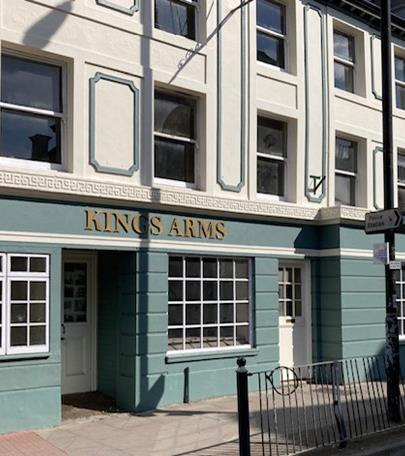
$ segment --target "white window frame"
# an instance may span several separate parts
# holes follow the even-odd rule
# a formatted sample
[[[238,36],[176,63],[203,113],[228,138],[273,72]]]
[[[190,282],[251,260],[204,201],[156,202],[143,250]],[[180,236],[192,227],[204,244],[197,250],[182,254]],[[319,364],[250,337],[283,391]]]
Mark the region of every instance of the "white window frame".
[[[0,355],[4,355],[6,351],[5,341],[5,337],[6,331],[5,332],[6,322],[6,304],[5,300],[6,292],[6,258],[5,254],[0,253],[0,263],[1,267],[0,276],[0,282],[2,282],[1,293],[0,298],[1,304],[1,315],[0,313],[1,321],[1,326],[0,351]]]
[[[337,28],[334,28],[333,33],[333,40],[335,34],[339,34],[348,38],[352,40],[353,44],[354,56],[354,60],[348,60],[338,56],[334,54],[334,70],[337,63],[351,68],[352,72],[353,86],[353,90],[342,89],[336,86],[334,80],[334,85],[335,89],[344,91],[350,93],[356,93],[356,76],[355,72],[356,68],[356,37]]]
[[[46,170],[53,170],[60,171],[66,168],[67,121],[68,116],[67,109],[67,67],[66,63],[54,59],[21,52],[14,49],[10,49],[6,47],[1,49],[1,56],[6,55],[32,61],[36,63],[43,63],[59,67],[61,70],[61,96],[62,112],[51,111],[38,108],[33,108],[28,106],[18,105],[2,102],[0,93],[0,110],[5,109],[56,118],[60,119],[61,130],[60,133],[61,163],[59,164],[29,160],[14,158],[0,156],[0,165],[4,165],[14,167],[24,167],[29,169]],[[0,66],[0,79],[1,77],[1,64]]]
[[[396,71],[394,70],[395,88],[395,89],[399,86],[405,89],[405,81],[396,78]],[[399,107],[398,104],[398,100],[396,94],[396,90],[395,91],[395,107],[400,110],[405,110],[405,106],[403,107]],[[395,69],[395,60],[397,59],[401,59],[404,63],[405,64],[405,59],[403,56],[396,54],[394,56],[394,67]]]
[[[283,195],[270,194],[266,193],[262,193],[257,190],[257,182],[256,185],[256,190],[257,196],[261,199],[268,199],[274,201],[287,201],[288,179],[288,127],[288,122],[282,120],[269,117],[265,115],[258,115],[256,119],[263,118],[279,122],[283,124],[283,137],[284,135],[283,151],[284,155],[282,157],[278,155],[268,154],[262,153],[257,150],[256,153],[256,174],[257,176],[258,164],[258,157],[279,161],[284,163],[284,182]]]
[[[154,139],[153,144],[153,158],[152,162],[153,178],[153,183],[159,186],[172,186],[184,188],[196,189],[198,186],[198,169],[199,159],[198,134],[199,99],[186,94],[179,93],[174,91],[168,91],[157,87],[155,90],[155,95],[154,102],[156,98],[156,92],[165,93],[173,97],[193,100],[195,104],[194,123],[195,138],[191,138],[168,134],[156,131],[154,125],[153,136]],[[194,182],[188,182],[179,180],[162,178],[155,176],[155,138],[159,138],[172,140],[188,144],[193,144],[194,148]]]
[[[335,176],[338,175],[354,178],[354,205],[349,207],[355,207],[358,202],[358,173],[356,172],[352,172],[344,170],[341,170],[335,166]],[[335,140],[335,161],[336,159],[336,143],[338,139],[349,141],[356,144],[356,169],[358,169],[358,162],[359,144],[357,141],[343,137],[343,136],[336,135]],[[334,202],[336,206],[336,184],[335,185],[335,189]],[[336,178],[335,181],[336,182]]]
[[[398,156],[400,156],[400,155],[405,157],[405,150],[400,148],[398,149],[397,150],[397,204],[398,202],[397,207],[399,204],[399,190],[400,188],[405,190],[405,180],[403,181],[402,182],[399,178],[398,167],[399,169],[399,163]]]
[[[304,280],[304,276],[305,272],[303,264],[298,264],[280,263],[277,271],[283,270],[283,278],[287,269],[291,269],[293,274],[292,282],[281,281],[278,278],[278,287],[283,286],[284,292],[284,297],[282,300],[279,293],[278,297],[279,311],[279,317],[286,319],[291,319],[300,318],[304,317],[304,305],[305,301]],[[290,300],[286,296],[286,285],[291,285],[292,289],[292,296]],[[286,315],[287,302],[291,302],[293,315]],[[299,284],[301,291],[301,296],[298,300],[295,296],[295,287]],[[301,280],[298,284],[295,280],[295,270],[300,270]],[[301,302],[301,315],[296,315],[296,303],[297,301]],[[283,303],[283,313],[280,312],[280,307],[282,301]]]
[[[401,341],[405,341],[405,284],[405,272],[403,268],[399,272],[399,277],[396,283],[399,289],[399,294],[397,297],[397,302],[399,307],[397,319],[398,319],[399,331],[399,338]],[[404,330],[401,329],[404,325]]]
[[[194,39],[186,36],[177,34],[160,29],[156,26],[155,19],[154,22],[154,27],[155,29],[168,34],[179,37],[196,42],[199,42],[200,32],[200,0],[175,0],[176,2],[185,4],[194,7],[195,11],[195,35]],[[154,0],[153,3],[154,8],[156,8],[156,0]]]
[[[230,257],[214,256],[216,257],[173,254],[169,254],[168,261],[173,257],[178,257],[182,258],[183,264],[183,277],[172,277],[168,276],[168,285],[171,280],[181,282],[183,287],[182,294],[184,298],[180,301],[168,301],[168,313],[170,305],[182,305],[183,313],[183,325],[168,325],[168,330],[182,330],[182,350],[167,350],[168,356],[186,354],[234,351],[251,349],[253,346],[253,321],[252,276],[252,262],[251,258],[238,256]],[[219,267],[220,260],[233,260],[233,269],[236,260],[246,260],[248,263],[248,279],[242,279],[236,278],[234,273],[232,279],[222,279],[222,281],[233,281],[233,294],[235,298],[231,301],[220,299],[219,289],[219,285],[221,281]],[[218,289],[217,299],[212,301],[186,301],[186,281],[200,281],[202,291],[204,280],[218,283],[217,291]],[[220,347],[220,328],[225,327],[230,327],[235,328],[239,326],[248,326],[249,344],[240,345],[236,345],[236,329],[234,332],[234,345],[227,347]],[[197,349],[186,349],[186,329],[201,328],[201,346]],[[200,318],[200,324],[190,325],[186,325],[186,303],[201,305]],[[203,332],[204,328],[215,328],[219,331],[218,336],[218,347],[203,348]],[[204,318],[203,307],[207,302],[217,305],[217,323],[208,324],[204,324],[203,319]],[[231,323],[220,323],[220,303],[233,304],[234,308],[234,321]],[[195,258],[200,260],[200,266],[201,270],[200,277],[186,277],[186,258]],[[217,278],[212,278],[203,277],[203,259],[215,259],[217,262]],[[236,322],[236,303],[248,303],[248,323],[240,323]],[[248,300],[236,301],[236,282],[248,282]]]
[[[278,69],[282,71],[288,71],[288,36],[287,13],[288,15],[287,5],[283,2],[271,0],[266,0],[271,3],[281,6],[283,9],[284,7],[285,33],[283,34],[275,31],[265,27],[261,26],[256,23],[256,39],[259,31],[260,32],[269,36],[284,40],[283,41],[283,48],[284,62],[284,66],[275,65],[258,59],[257,60],[258,63]]]
[[[1,254],[3,261],[3,265],[5,269],[3,272],[3,299],[4,297],[3,314],[4,322],[2,334],[3,344],[0,354],[5,355],[20,355],[38,353],[49,353],[49,318],[50,314],[49,291],[49,279],[50,275],[49,266],[49,255],[37,254],[30,254],[10,253],[8,254]],[[45,323],[29,323],[29,311],[30,299],[27,295],[27,322],[19,325],[26,328],[29,334],[29,327],[40,326],[45,326],[45,344],[32,346],[28,345],[22,346],[11,346],[11,282],[18,281],[34,282],[39,280],[45,283],[46,288],[45,305]],[[46,268],[46,272],[28,272],[30,271],[14,272],[11,271],[11,257],[22,257],[27,258],[27,266],[29,270],[30,258],[41,258],[45,259]],[[12,326],[19,326],[14,324]],[[40,302],[44,302],[42,299]]]

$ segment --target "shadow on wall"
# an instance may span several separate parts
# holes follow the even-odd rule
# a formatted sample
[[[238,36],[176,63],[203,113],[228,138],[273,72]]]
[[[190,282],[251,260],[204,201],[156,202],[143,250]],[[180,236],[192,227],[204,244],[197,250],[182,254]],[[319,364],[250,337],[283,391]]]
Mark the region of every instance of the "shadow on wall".
[[[51,10],[51,12],[30,27],[26,32],[23,39],[23,43],[27,45],[42,48],[46,47],[48,45],[52,38],[61,26],[67,17],[67,15],[72,9],[72,2],[75,0],[66,0]]]

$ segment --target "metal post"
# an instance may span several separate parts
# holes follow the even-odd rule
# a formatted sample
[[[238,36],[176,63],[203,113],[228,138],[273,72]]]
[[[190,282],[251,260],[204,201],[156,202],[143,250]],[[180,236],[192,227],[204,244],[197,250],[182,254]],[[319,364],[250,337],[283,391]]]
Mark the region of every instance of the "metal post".
[[[392,107],[392,60],[391,37],[391,0],[383,0],[381,4],[381,41],[382,63],[382,100],[383,114],[384,188],[384,209],[394,209],[393,138]],[[395,422],[400,421],[399,363],[399,330],[397,316],[396,287],[394,271],[386,264],[385,269],[386,297],[386,363],[387,385],[388,419]],[[389,244],[389,261],[395,260],[395,231],[388,231],[384,234],[385,242]]]
[[[246,368],[246,360],[243,358],[238,358],[237,363],[238,367],[236,371],[237,377],[237,391],[238,413],[239,435],[239,452],[240,456],[250,456],[250,434],[249,411],[248,384],[248,372]]]

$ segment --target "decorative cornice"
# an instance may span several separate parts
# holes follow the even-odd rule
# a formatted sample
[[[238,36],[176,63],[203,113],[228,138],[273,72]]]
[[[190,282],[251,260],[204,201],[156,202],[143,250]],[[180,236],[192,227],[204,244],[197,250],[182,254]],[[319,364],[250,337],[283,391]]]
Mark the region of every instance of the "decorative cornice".
[[[325,208],[320,208],[313,206],[302,206],[291,203],[279,203],[256,201],[249,201],[238,199],[207,195],[201,192],[186,190],[151,189],[147,187],[109,182],[92,179],[82,179],[71,177],[65,174],[43,174],[0,170],[0,189],[16,189],[29,192],[31,198],[34,192],[50,194],[77,196],[79,200],[85,198],[97,198],[143,204],[154,204],[164,207],[197,209],[222,213],[250,215],[302,221],[332,221],[339,220],[364,221],[366,209],[346,206]]]

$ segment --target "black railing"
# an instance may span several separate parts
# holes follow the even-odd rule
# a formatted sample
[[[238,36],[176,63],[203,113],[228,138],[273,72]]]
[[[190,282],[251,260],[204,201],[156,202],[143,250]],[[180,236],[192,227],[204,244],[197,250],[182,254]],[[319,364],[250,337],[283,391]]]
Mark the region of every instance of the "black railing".
[[[387,402],[385,369],[383,356],[372,356],[312,364],[293,368],[278,367],[270,371],[248,372],[245,359],[239,359],[237,373],[239,428],[239,447],[241,456],[259,455],[268,456],[294,455],[314,448],[331,445],[345,446],[349,440],[396,426],[399,423],[390,423],[387,416]],[[404,417],[404,385],[402,380],[401,389],[401,413]]]

